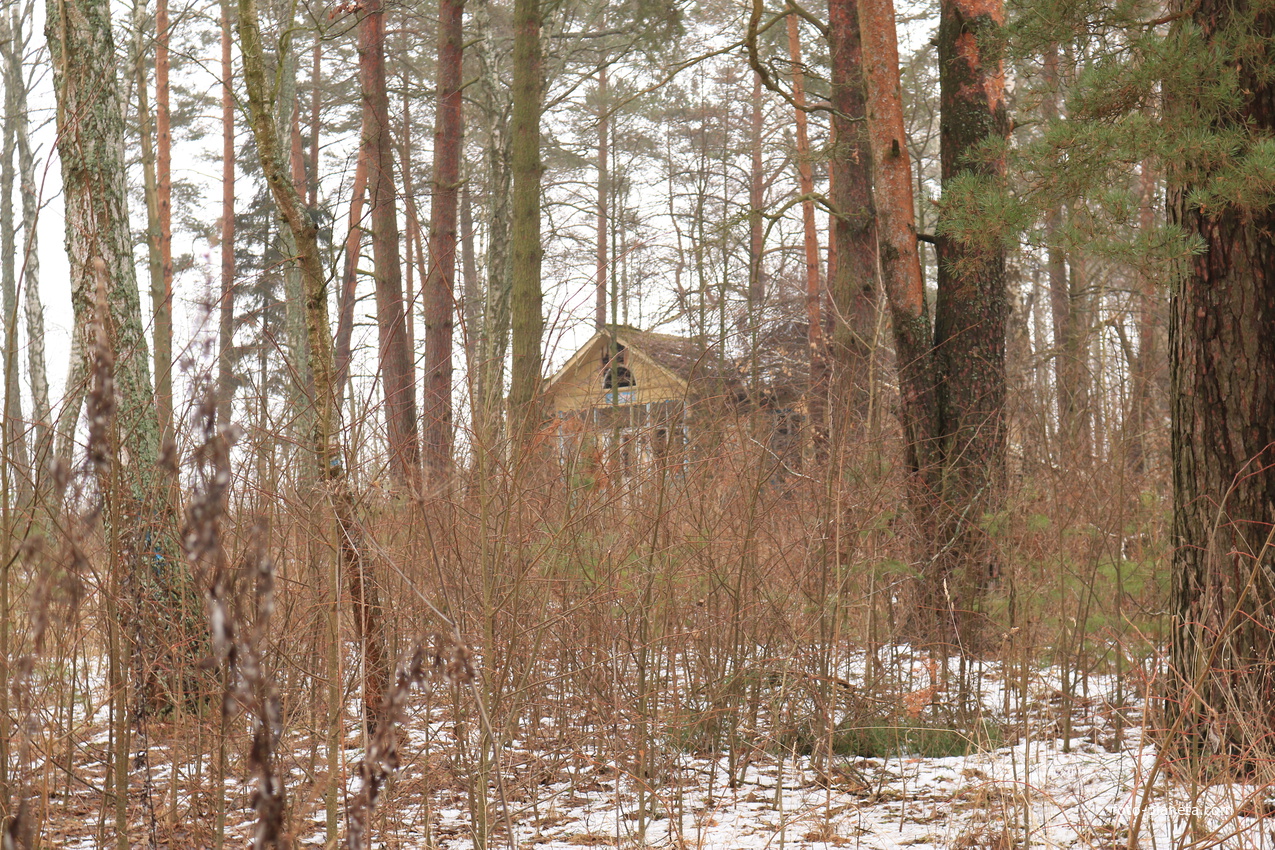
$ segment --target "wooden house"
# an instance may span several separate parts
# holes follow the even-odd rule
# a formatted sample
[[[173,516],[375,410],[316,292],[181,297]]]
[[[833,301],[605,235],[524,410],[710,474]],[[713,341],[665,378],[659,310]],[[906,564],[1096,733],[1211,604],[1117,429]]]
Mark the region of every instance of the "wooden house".
[[[629,472],[636,463],[677,456],[688,443],[697,421],[705,421],[743,401],[742,384],[732,364],[724,361],[717,349],[694,338],[644,331],[625,325],[611,325],[596,333],[547,381],[544,390],[544,409],[554,420],[560,456],[567,463],[580,458],[599,460],[617,454],[621,469]]]

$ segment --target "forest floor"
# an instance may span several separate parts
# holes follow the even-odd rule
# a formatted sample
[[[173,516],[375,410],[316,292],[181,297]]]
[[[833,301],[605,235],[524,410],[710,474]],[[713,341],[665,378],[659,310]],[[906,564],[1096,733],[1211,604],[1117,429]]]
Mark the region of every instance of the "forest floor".
[[[1189,787],[1156,764],[1156,750],[1143,731],[1142,702],[1110,677],[1091,676],[1066,700],[1055,668],[1036,670],[1010,687],[1028,709],[1005,718],[1006,694],[998,665],[988,665],[977,676],[982,715],[998,724],[960,755],[919,754],[916,749],[943,749],[918,724],[895,736],[894,754],[852,755],[875,745],[843,724],[836,753],[820,758],[808,746],[736,746],[734,759],[671,744],[667,734],[634,737],[634,729],[582,720],[563,730],[543,716],[533,744],[516,735],[502,752],[500,777],[490,783],[489,825],[492,847],[508,847],[511,827],[518,848],[655,847],[755,850],[794,848],[907,848],[1128,847],[1130,824],[1138,823],[1137,848],[1275,847],[1275,813],[1265,788],[1234,783]],[[473,756],[457,744],[451,702],[440,691],[414,698],[414,712],[399,738],[403,765],[377,809],[374,847],[464,850],[474,847],[473,784],[461,779]],[[131,847],[211,847],[212,796],[186,790],[208,785],[209,760],[180,757],[174,783],[168,744],[153,743],[146,759],[134,758],[130,793]],[[103,793],[109,738],[104,705],[87,724],[71,775],[62,770],[40,799],[45,845],[75,849],[115,846]],[[305,741],[282,755],[292,812],[289,827],[299,846],[325,847],[322,752]],[[227,847],[251,846],[253,781],[241,753],[231,753],[226,783]],[[795,741],[773,733],[779,722],[773,704],[753,717],[763,733],[743,722],[735,731],[736,740]],[[951,696],[937,682],[904,696],[906,717],[933,711]],[[362,753],[352,732],[343,759],[349,777]],[[151,740],[183,738],[152,722]],[[641,740],[651,741],[658,752],[643,753]],[[859,744],[846,748],[846,734],[857,734]]]

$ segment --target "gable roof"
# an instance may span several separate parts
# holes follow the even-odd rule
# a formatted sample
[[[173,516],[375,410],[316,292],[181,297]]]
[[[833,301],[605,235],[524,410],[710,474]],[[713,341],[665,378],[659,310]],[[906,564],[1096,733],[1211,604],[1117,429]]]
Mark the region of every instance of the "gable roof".
[[[599,342],[613,340],[623,346],[628,353],[661,370],[678,382],[688,386],[706,379],[723,380],[728,383],[737,383],[737,378],[729,369],[723,370],[714,346],[705,346],[700,340],[676,335],[641,330],[631,326],[615,324],[598,331],[545,383],[545,393],[551,392],[561,379],[575,370],[581,362],[595,351]]]

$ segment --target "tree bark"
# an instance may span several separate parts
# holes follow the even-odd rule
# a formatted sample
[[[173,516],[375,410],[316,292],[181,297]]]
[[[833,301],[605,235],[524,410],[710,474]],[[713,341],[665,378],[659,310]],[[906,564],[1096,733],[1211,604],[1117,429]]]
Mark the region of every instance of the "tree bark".
[[[606,328],[609,300],[608,261],[609,219],[608,203],[610,190],[609,167],[609,98],[607,69],[604,65],[598,72],[597,96],[599,105],[597,163],[597,200],[595,306],[595,330],[602,331]]]
[[[851,427],[865,425],[869,401],[869,375],[876,321],[877,235],[871,178],[872,172],[871,152],[863,119],[866,113],[860,29],[855,0],[830,0],[829,11],[831,65],[832,147],[830,163],[831,239],[836,263],[830,262],[829,289],[833,313],[830,346],[832,421]]]
[[[391,477],[401,486],[414,490],[419,480],[419,452],[413,357],[407,343],[394,180],[394,157],[389,118],[389,109],[385,68],[385,33],[384,10],[381,0],[367,0],[359,27],[359,51],[365,117],[363,142],[369,149],[368,172],[373,252],[376,270],[376,298],[380,351],[380,367],[385,405]]]
[[[536,408],[541,379],[542,360],[541,347],[543,326],[541,281],[540,200],[541,173],[540,142],[541,80],[540,9],[538,0],[515,0],[514,13],[513,101],[511,145],[513,187],[511,232],[512,278],[511,301],[513,362],[509,400],[510,433],[516,447],[521,450],[538,423]]]
[[[103,0],[49,0],[45,33],[50,47],[57,104],[58,153],[62,164],[66,227],[66,238],[76,322],[81,329],[99,321],[107,324],[115,355],[115,381],[120,398],[119,433],[128,436],[128,450],[118,457],[128,496],[139,512],[150,495],[158,449],[158,425],[152,391],[126,208],[123,117],[115,73],[115,56],[108,4]],[[98,316],[94,294],[99,278],[106,280],[109,316]]]
[[[433,191],[429,240],[429,270],[424,285],[426,347],[425,352],[425,464],[431,486],[443,487],[450,476],[452,459],[452,362],[458,205],[460,181],[462,131],[463,41],[462,25],[464,0],[440,0],[438,46],[438,90],[435,126]]]
[[[169,49],[170,30],[168,0],[157,0],[155,24],[156,30],[155,65],[156,75],[156,176],[160,277],[152,280],[152,299],[156,402],[159,422],[161,447],[173,439],[172,350],[172,290],[173,279],[172,236],[171,119],[169,73],[170,68]],[[177,483],[173,473],[170,483],[175,490]]]
[[[382,710],[382,695],[388,675],[383,619],[376,586],[361,557],[360,530],[340,451],[334,362],[326,294],[326,278],[320,256],[315,223],[302,204],[298,189],[288,172],[273,108],[274,93],[268,85],[255,0],[238,0],[238,27],[251,126],[263,172],[276,206],[297,245],[296,259],[303,287],[307,340],[314,385],[310,443],[336,517],[343,580],[352,600],[356,635],[362,650],[364,712],[373,726]]]
[[[911,163],[907,142],[900,82],[896,27],[893,0],[858,0],[865,53],[870,58],[865,64],[869,97],[868,126],[871,141],[882,276],[895,343],[910,505],[922,532],[922,553],[933,532],[928,527],[934,510],[937,413],[931,346],[931,328],[918,249],[913,201]],[[921,603],[934,605],[933,599]]]
[[[18,505],[27,506],[31,499],[32,468],[29,463],[26,423],[23,419],[19,378],[18,317],[19,298],[17,272],[16,230],[13,202],[13,189],[16,176],[15,159],[18,116],[18,89],[22,84],[6,74],[4,96],[3,141],[0,145],[0,258],[3,262],[2,280],[4,321],[3,383],[4,403],[4,461],[12,471],[6,479],[15,484]],[[0,20],[0,37],[7,42],[14,38],[9,19],[3,16]]]
[[[353,182],[348,220],[349,224],[344,249],[344,261],[338,309],[338,320],[335,341],[336,398],[339,406],[348,380],[352,353],[352,338],[357,289],[358,265],[362,248],[364,229],[364,209],[366,196],[369,150],[360,145]]]
[[[489,0],[473,0],[473,15],[475,54],[480,66],[479,99],[486,117],[485,157],[487,168],[486,284],[481,325],[478,336],[475,399],[475,429],[479,451],[494,449],[500,434],[506,358],[510,339],[512,272],[510,260],[511,192],[511,108],[503,81],[505,75],[499,61],[504,54],[491,43],[495,29],[491,20]]]
[[[766,289],[762,266],[764,229],[762,216],[765,184],[762,155],[763,120],[762,107],[762,84],[760,75],[754,70],[750,114],[749,142],[750,156],[749,210],[749,271],[748,294],[750,323],[754,329],[761,323],[759,312],[763,307]]]
[[[1061,205],[1049,210],[1044,223],[1047,257],[1046,261],[1054,335],[1054,365],[1060,442],[1058,460],[1065,465],[1087,459],[1089,454],[1082,421],[1087,413],[1083,392],[1085,352],[1078,322],[1083,311],[1069,281],[1066,249],[1061,243],[1064,219],[1064,211]],[[1060,83],[1057,45],[1051,45],[1046,54],[1043,65],[1043,77],[1047,90],[1041,106],[1042,118],[1047,125],[1059,120],[1058,88]]]
[[[1176,180],[1169,188],[1168,220],[1202,242],[1205,250],[1186,260],[1185,276],[1171,294],[1170,349],[1174,510],[1171,539],[1173,632],[1168,716],[1183,734],[1166,745],[1195,759],[1211,750],[1247,773],[1264,776],[1271,760],[1271,736],[1275,721],[1275,634],[1269,626],[1275,614],[1275,564],[1271,544],[1275,529],[1275,354],[1275,208],[1220,205],[1203,209],[1190,201],[1194,187]],[[1251,138],[1269,139],[1275,131],[1275,87],[1265,70],[1275,59],[1275,12],[1220,0],[1204,0],[1189,7],[1205,49],[1231,50],[1240,38],[1265,52],[1234,67],[1241,105],[1214,120],[1213,130],[1226,133],[1242,125]],[[1166,100],[1163,121],[1199,120],[1196,104]]]
[[[1008,304],[1005,282],[1005,254],[999,243],[985,245],[943,234],[942,220],[937,243],[938,283],[934,344],[943,471],[941,502],[945,507],[938,549],[940,556],[927,574],[931,598],[951,599],[950,610],[939,612],[936,639],[959,640],[968,647],[975,636],[977,620],[974,607],[995,568],[995,549],[983,530],[982,519],[1002,506],[1005,457],[1005,345]],[[1004,179],[1004,157],[990,160],[976,146],[1008,135],[1003,68],[989,44],[1004,23],[1003,0],[941,0],[939,33],[941,170],[945,197],[954,180],[968,176],[994,184]]]
[[[40,269],[36,225],[39,209],[39,196],[34,156],[30,141],[30,126],[27,114],[27,82],[23,74],[22,55],[29,38],[22,34],[23,14],[15,7],[11,19],[11,31],[15,39],[5,44],[4,53],[9,86],[13,86],[16,99],[16,139],[20,193],[22,204],[22,222],[23,238],[21,287],[25,295],[24,302],[28,341],[27,358],[36,436],[32,458],[41,496],[47,493],[51,484],[46,473],[53,448],[53,434],[45,352],[43,312],[40,295]],[[26,17],[29,21],[34,9],[29,7]]]
[[[800,192],[803,197],[802,208],[806,309],[808,326],[809,368],[808,412],[810,420],[810,432],[816,460],[821,464],[826,459],[828,436],[827,406],[828,372],[826,345],[823,334],[822,285],[817,227],[815,213],[813,172],[809,139],[804,80],[805,68],[802,58],[798,17],[791,13],[786,20],[789,55],[793,69],[792,78],[796,140],[796,153]]]
[[[231,0],[222,0],[221,21],[222,132],[223,136],[222,169],[221,268],[221,285],[219,303],[218,383],[217,388],[219,424],[223,427],[230,425],[236,387],[233,372],[234,305],[236,264],[235,252],[235,103],[234,99],[231,30]]]

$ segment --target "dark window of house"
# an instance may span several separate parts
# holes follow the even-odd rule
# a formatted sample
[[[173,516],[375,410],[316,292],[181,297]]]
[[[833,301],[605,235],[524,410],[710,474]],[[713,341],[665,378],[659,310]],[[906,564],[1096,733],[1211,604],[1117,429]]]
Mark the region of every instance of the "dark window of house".
[[[603,388],[609,390],[613,388],[613,380],[617,387],[621,388],[635,386],[635,381],[631,372],[624,363],[626,358],[624,345],[618,345],[614,358],[608,360],[604,358],[603,367]]]
[[[612,389],[614,380],[616,386],[622,388],[636,385],[631,372],[631,371],[623,365],[616,364],[605,368],[603,375],[603,385],[605,389]]]

